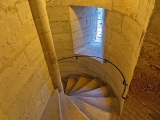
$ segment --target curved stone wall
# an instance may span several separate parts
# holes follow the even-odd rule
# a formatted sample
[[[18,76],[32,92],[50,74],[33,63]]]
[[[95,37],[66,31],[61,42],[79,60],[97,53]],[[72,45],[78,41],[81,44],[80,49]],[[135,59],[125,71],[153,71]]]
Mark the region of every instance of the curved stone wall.
[[[108,59],[114,63],[121,69],[125,76],[127,80],[127,83],[130,84],[131,80],[137,60],[143,39],[143,38],[145,34],[149,19],[150,16],[154,5],[152,0],[151,2],[144,1],[139,1],[138,4],[138,8],[137,6],[137,2],[138,1],[134,2],[130,0],[130,4],[133,2],[132,6],[128,5],[128,3],[124,4],[124,6],[119,6],[118,8],[119,3],[115,8],[114,5],[115,5],[116,1],[114,2],[113,0],[113,11],[109,11],[106,15],[106,29],[104,51],[104,58]],[[125,6],[126,4],[126,8],[131,7],[128,11],[126,11]],[[138,11],[135,14],[134,11]]]
[[[104,58],[109,60],[118,66],[125,76],[126,79],[128,84],[130,84],[131,80],[137,61],[142,42],[143,42],[143,38],[145,34],[149,19],[151,15],[153,7],[154,7],[154,0],[136,0],[138,1],[132,0],[121,0],[123,1],[115,0],[107,0],[109,1],[103,0],[99,1],[95,0],[90,1],[90,0],[63,0],[60,4],[57,0],[57,3],[62,7],[71,5],[74,6],[86,6],[101,7],[106,9],[107,11],[105,17],[106,22],[105,23],[105,27],[106,33],[105,31],[104,46]],[[110,70],[113,68],[107,69],[105,66],[102,71],[112,71],[112,77],[111,75],[112,81],[107,83],[110,83],[119,98],[122,91],[121,84],[117,82],[119,78],[114,76],[119,76],[116,70]],[[71,53],[65,54],[67,53],[65,49],[61,47],[61,52],[56,51],[58,56],[63,56],[58,58],[61,58],[67,56],[69,56],[74,55],[74,51],[73,47],[71,48],[70,49]],[[62,69],[61,65],[59,63],[60,67],[61,73],[63,76],[62,72],[65,73],[66,74],[69,70],[70,68],[72,72],[72,68],[78,72],[78,71],[82,71],[83,73],[83,70],[77,68],[69,67],[65,66],[67,65],[63,65],[63,66],[67,67]],[[78,67],[85,69],[89,69],[87,67],[82,64],[83,65]],[[101,63],[95,62],[93,65],[101,66]],[[71,37],[68,41],[73,44],[73,41]],[[120,99],[121,104],[121,108],[123,105],[123,100]],[[102,74],[104,73],[98,73],[102,70],[98,70],[96,74]],[[112,86],[112,82],[116,84],[118,86],[113,85]],[[85,64],[92,61],[88,60]],[[63,44],[66,43],[59,42],[59,44]],[[53,3],[55,1],[52,1],[52,5]],[[66,73],[64,72],[66,68]],[[71,21],[70,19],[70,23],[71,25]],[[117,87],[117,91],[115,88]],[[71,34],[71,29],[70,32]],[[128,86],[127,89],[129,88]]]
[[[123,99],[121,97],[124,87],[123,83],[122,85],[123,79],[121,75],[117,69],[112,65],[110,63],[106,63],[102,64],[102,63],[98,61],[93,58],[87,57],[79,57],[78,59],[74,58],[71,58],[63,60],[59,62],[59,66],[61,75],[61,77],[65,77],[69,75],[70,74],[87,74],[94,77],[98,77],[100,78],[110,85],[113,89],[119,99],[121,108],[123,105]]]
[[[72,36],[74,49],[74,53],[78,53],[76,52],[84,46],[95,40],[96,36],[97,22],[98,12],[97,8],[93,7],[83,7],[85,6],[78,7],[72,6],[69,8],[70,16],[71,26],[72,32]]]

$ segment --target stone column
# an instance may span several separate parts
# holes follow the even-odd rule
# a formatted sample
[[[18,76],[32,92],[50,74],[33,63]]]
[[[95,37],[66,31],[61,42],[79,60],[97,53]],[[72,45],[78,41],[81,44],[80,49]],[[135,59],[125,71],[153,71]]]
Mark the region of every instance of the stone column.
[[[46,5],[45,0],[28,0],[29,2],[32,14],[37,30],[41,44],[44,54],[45,58],[50,74],[54,88],[58,88],[60,92],[63,88],[62,86],[61,79],[59,69],[56,56],[54,45],[50,28],[48,17],[46,9]]]

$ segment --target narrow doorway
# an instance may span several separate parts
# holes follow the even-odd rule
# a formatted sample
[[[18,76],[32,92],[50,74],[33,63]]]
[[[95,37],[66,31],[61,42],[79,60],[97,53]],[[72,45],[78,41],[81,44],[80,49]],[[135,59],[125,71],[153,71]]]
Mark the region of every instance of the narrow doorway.
[[[103,48],[104,30],[104,17],[105,11],[103,8],[87,7],[75,7],[75,6],[70,9],[72,9],[70,14],[71,16],[71,25],[73,38],[74,52],[76,54],[91,56],[96,56],[102,58],[103,58]],[[98,60],[102,62],[102,60],[100,59],[95,59]]]

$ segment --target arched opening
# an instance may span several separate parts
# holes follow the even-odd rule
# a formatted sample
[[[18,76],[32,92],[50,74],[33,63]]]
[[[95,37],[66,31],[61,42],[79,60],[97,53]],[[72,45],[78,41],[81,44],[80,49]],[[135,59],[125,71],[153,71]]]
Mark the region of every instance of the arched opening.
[[[73,6],[71,7],[70,8],[70,14],[71,24],[73,43],[74,49],[74,53],[77,54],[92,56],[95,56],[103,58],[103,48],[104,30],[104,18],[105,10],[102,8],[88,7],[80,6],[82,7]],[[98,59],[96,59],[100,61],[102,60]]]

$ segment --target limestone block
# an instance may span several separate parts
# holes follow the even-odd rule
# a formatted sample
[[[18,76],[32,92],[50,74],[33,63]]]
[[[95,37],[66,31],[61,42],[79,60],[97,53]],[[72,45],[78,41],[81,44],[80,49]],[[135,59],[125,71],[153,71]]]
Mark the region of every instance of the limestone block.
[[[57,59],[64,58],[62,57],[70,56],[74,55],[73,49],[70,50],[66,49],[65,50],[63,49],[59,50],[61,49],[57,50],[56,49],[56,53],[59,53],[57,55]]]
[[[46,0],[50,2],[47,2],[47,7],[54,6],[61,5],[61,0]]]
[[[81,39],[78,39],[74,41],[73,40],[74,48],[75,49],[76,49],[84,45],[83,40],[84,42],[83,38],[79,38]]]
[[[110,43],[111,43],[112,35],[112,30],[110,28],[106,28],[108,29],[105,29],[105,33],[103,34],[105,34],[104,41]]]
[[[67,49],[73,49],[73,43],[71,42],[64,42],[63,47]]]
[[[93,34],[84,36],[84,42],[85,44],[90,42],[91,40],[92,42],[91,37],[91,35]]]
[[[4,6],[1,2],[0,14],[1,18],[0,16],[0,21],[2,28],[3,26],[8,28],[7,32],[8,31],[9,33],[11,27],[14,31],[21,27],[21,21],[20,21],[17,13],[18,9],[17,6],[16,8],[17,3],[15,3],[12,1],[14,3],[5,5]],[[6,34],[6,32],[1,32],[1,34]],[[16,23],[17,26],[15,26]],[[15,24],[13,24],[14,22]],[[10,21],[11,20],[13,21]]]
[[[105,74],[105,73],[102,68],[100,68],[97,66],[93,64],[91,64],[89,63],[88,71],[89,70],[96,72],[96,74],[98,74],[102,76],[106,75]]]
[[[26,58],[24,54],[22,54],[15,60],[17,61],[14,61],[12,66],[9,67],[9,65],[1,74],[1,78],[0,83],[1,81],[0,93],[0,97],[1,99],[0,100],[2,104],[3,102],[2,107],[3,109],[7,109],[6,105],[7,106],[10,105],[15,98],[21,88],[26,82],[32,73],[33,72],[33,68],[30,68],[30,67]],[[11,89],[8,89],[9,88]]]
[[[71,21],[71,27],[73,32],[76,31],[81,30],[81,26],[82,27],[80,22],[79,19],[75,19],[77,20]]]
[[[10,59],[14,57],[16,53],[20,51],[23,47],[22,41],[21,39],[17,41],[16,36],[17,36],[16,32],[14,35],[15,30],[14,29],[10,29],[8,25],[4,22],[4,24],[2,21],[2,29],[3,31],[6,30],[6,32],[1,32],[0,34],[1,38],[0,36],[1,40],[0,42],[1,46],[0,51],[1,55],[0,55],[2,59],[1,60],[5,62],[9,61]],[[16,48],[18,49],[15,49]]]
[[[90,26],[90,17],[88,16],[86,17],[85,17],[81,19],[80,18],[80,23],[82,27],[80,28],[85,28]]]
[[[134,71],[134,69],[137,63],[138,57],[138,56],[134,51],[131,57],[131,62],[128,63],[130,63],[130,67],[131,71]],[[138,53],[139,55],[139,52]]]
[[[26,118],[31,119],[35,119],[40,118],[38,117],[42,115],[41,109],[42,110],[43,108],[43,111],[48,101],[50,96],[51,96],[51,93],[49,93],[49,94],[45,92],[45,94],[43,94],[43,96],[47,96],[47,98],[45,98],[45,101],[41,101],[43,100],[42,98],[42,93],[43,93],[42,91],[46,88],[42,86],[44,85],[42,84],[41,83],[41,87],[40,89],[38,85],[35,90],[35,86],[38,81],[35,80],[33,76],[33,78],[31,84],[26,85],[25,89],[22,91],[21,92],[15,102],[10,109],[8,114],[9,118],[15,120],[19,118],[26,119]]]
[[[53,34],[52,33],[53,41],[60,41],[58,42],[66,41],[70,41],[71,43],[72,39],[71,41],[72,37],[71,34],[63,33],[59,34]],[[56,45],[55,44],[55,46],[56,46]]]
[[[120,92],[118,93],[122,93],[124,88],[123,82],[123,78],[119,71],[115,68],[113,70],[114,76],[112,78],[115,83],[117,87]]]
[[[24,2],[19,2],[18,4],[18,1],[16,5],[17,9],[17,13],[19,18],[19,22],[20,20],[21,24],[24,24],[32,19],[32,15],[30,9],[28,1],[22,1]]]
[[[107,14],[108,15],[104,17],[106,17],[106,24],[107,28],[110,27],[117,30],[121,31],[123,22],[124,15],[119,12],[112,12],[108,11]]]
[[[4,0],[2,0],[1,3],[1,4],[5,5],[9,5],[15,3],[17,0],[8,1],[8,2]]]
[[[101,66],[105,72],[110,76],[112,77],[113,75],[113,66],[109,63],[105,63]]]
[[[133,0],[120,0],[122,1],[117,0],[113,0],[113,10],[115,10],[127,15],[132,17],[135,18],[137,14],[138,7],[140,2],[140,0],[135,0],[137,1]]]
[[[105,52],[103,57],[105,58],[103,59],[110,60],[110,54],[107,52]]]
[[[69,4],[69,0],[62,0],[62,4],[61,2],[62,6],[68,6]]]
[[[122,57],[122,53],[115,47],[111,44],[105,42],[105,52],[108,52],[112,57],[118,61],[121,61]]]
[[[64,49],[73,49],[73,43],[71,42],[61,42],[57,41],[59,42],[55,42],[55,49],[58,49],[56,50],[61,49],[61,50]]]
[[[23,25],[21,29],[18,30],[19,33],[17,34],[16,38],[18,39],[22,39],[23,43],[26,44],[27,44],[31,41],[37,37],[38,37],[36,28],[35,27],[34,21],[32,20],[28,21],[30,22],[25,23],[25,25]],[[23,37],[22,35],[23,33]]]
[[[48,79],[43,76],[45,75],[42,75],[43,71],[42,67],[39,67],[42,69],[39,69],[38,74],[36,73],[31,76],[28,82],[25,86],[23,92],[22,90],[20,95],[16,101],[14,107],[16,107],[15,110],[18,108],[20,109],[19,114],[17,117],[20,116],[23,118],[27,117],[37,119],[39,115],[40,116],[41,116],[49,98],[53,90],[53,87],[51,83],[51,80],[46,80]],[[12,108],[10,114],[14,114],[13,116],[16,115],[14,109],[15,108]],[[22,112],[25,112],[25,114],[20,113]],[[33,105],[35,106],[34,108],[32,107]],[[21,108],[24,109],[24,110],[21,110]],[[24,104],[26,105],[21,105]],[[35,87],[36,85],[36,89]],[[33,89],[34,87],[34,91]],[[41,111],[42,109],[42,113]],[[12,115],[10,116],[12,117]],[[48,68],[47,69],[48,71]],[[49,77],[49,74],[48,75]],[[25,106],[25,109],[24,108]],[[34,111],[31,111],[32,110]]]
[[[53,35],[54,34],[61,33],[62,31],[62,26],[61,21],[51,21],[50,24],[51,30]]]
[[[112,10],[112,0],[106,0],[108,1],[104,0],[100,0],[102,1],[100,2],[96,0],[89,1],[87,0],[88,1],[84,0],[75,0],[77,1],[73,0],[69,0],[69,5],[80,6],[91,6],[105,8],[109,10]]]
[[[2,39],[6,39],[1,41],[0,42],[2,46],[1,50],[0,48],[1,54],[0,56],[4,56],[2,57],[1,57],[5,64],[6,63],[9,61],[22,51],[23,51],[23,50],[25,46],[25,44],[28,44],[31,40],[35,39],[36,36],[37,38],[37,33],[34,27],[36,26],[33,25],[33,21],[29,21],[31,22],[28,22],[19,29],[18,29],[15,31],[14,29],[9,31],[5,33],[6,32],[1,32],[6,34],[1,35]],[[7,30],[7,27],[2,28],[5,30]]]
[[[45,16],[46,14],[47,16],[46,9],[46,1],[43,0],[39,1],[35,1],[29,0],[29,3],[31,7],[32,11],[32,16],[34,16],[34,18],[41,18]],[[35,7],[35,5],[36,3],[37,7]],[[37,13],[41,13],[42,14],[37,14]],[[34,7],[32,7],[33,5]],[[38,9],[36,8],[38,7]]]
[[[26,53],[27,57],[30,62],[31,63],[35,62],[35,60],[42,51],[42,50],[39,39],[38,37],[35,39],[27,45],[25,53]]]
[[[110,85],[112,89],[113,88],[114,88],[114,92],[116,95],[118,97],[120,93],[118,90],[118,88],[115,83],[110,76],[106,73],[105,72],[104,81]]]
[[[8,120],[7,116],[5,115],[4,114],[0,109],[0,116],[1,120]]]
[[[89,67],[88,61],[80,60],[76,61],[80,64],[78,65],[82,67],[83,66],[85,66],[86,68],[90,68]],[[76,65],[76,62],[73,64]]]
[[[115,65],[120,69],[121,64],[122,60],[122,59],[119,61],[117,61],[111,54],[110,57],[110,62],[111,62]]]
[[[44,16],[40,18],[35,18],[34,20],[37,25],[36,24],[37,31],[38,29],[39,34],[43,34],[45,31],[45,33],[49,31],[50,31],[50,29],[47,24],[49,24],[44,22],[47,21],[48,21],[48,16],[46,16],[48,15]]]
[[[136,50],[139,44],[143,31],[143,30],[139,24],[137,22],[130,18],[126,16],[125,15],[123,22],[122,31],[125,36],[130,40],[131,40],[131,44],[132,44],[134,50]]]
[[[144,29],[146,29],[148,25],[149,19],[153,9],[154,4],[154,0],[149,0],[151,1],[145,0],[140,0],[140,3],[138,8],[136,20],[141,24]]]
[[[133,72],[132,70],[131,72],[131,64],[129,64],[127,60],[123,57],[121,64],[121,68],[120,68],[124,75],[128,84],[130,84],[131,79]]]
[[[128,43],[126,42],[124,45],[123,50],[122,48],[122,53],[124,57],[128,62],[128,63],[132,63],[132,58],[131,60],[132,56],[133,52],[134,52],[132,46]]]
[[[97,16],[95,15],[93,16],[91,16],[90,20],[91,18],[91,26],[94,25],[98,24],[97,23]]]
[[[91,16],[96,14],[97,16],[98,12],[98,9],[96,8],[95,10],[95,7],[93,7],[90,9],[91,15]]]
[[[46,65],[46,61],[45,62],[44,54],[41,52],[35,60],[34,63],[32,63],[30,64],[36,68],[39,66],[44,65]],[[48,66],[46,66],[46,67],[47,67]]]
[[[42,78],[47,81],[52,82],[50,81],[51,79],[49,73],[48,68],[45,62],[44,57],[42,62],[41,60],[41,62],[37,68],[39,70],[36,74],[38,75],[40,79]],[[46,81],[41,81],[44,82]],[[38,59],[39,59],[39,58],[38,57]],[[40,59],[41,59],[41,58],[40,57]],[[48,83],[47,82],[47,84],[48,84]]]
[[[62,33],[71,33],[71,29],[70,22],[69,20],[65,20],[61,22],[62,26]]]
[[[125,39],[125,35],[124,37],[122,33],[118,33],[118,32],[111,30],[113,31],[107,30],[107,35],[105,36],[108,36],[108,39],[106,39],[106,43],[107,42],[111,44],[115,47],[120,51],[124,50],[123,49],[124,46],[125,48],[125,44],[127,41]]]
[[[4,65],[1,59],[0,60],[0,71],[4,66]]]
[[[70,20],[74,20],[77,19],[78,16],[76,15],[79,14],[79,16],[83,16],[84,14],[84,13],[80,11],[83,11],[83,7],[78,6],[80,7],[72,6],[70,8],[69,6],[70,19]]]
[[[58,21],[69,20],[70,19],[69,14],[69,6],[48,6],[47,4],[47,12],[49,19],[49,21],[53,21],[57,20]]]
[[[72,34],[74,49],[75,52],[77,52],[80,48],[81,47],[86,44],[88,44],[89,41],[90,43],[90,41],[95,39],[96,31],[96,20],[97,18],[92,16],[97,16],[97,9],[92,7],[71,7],[70,10],[71,14],[70,12],[71,24]]]

